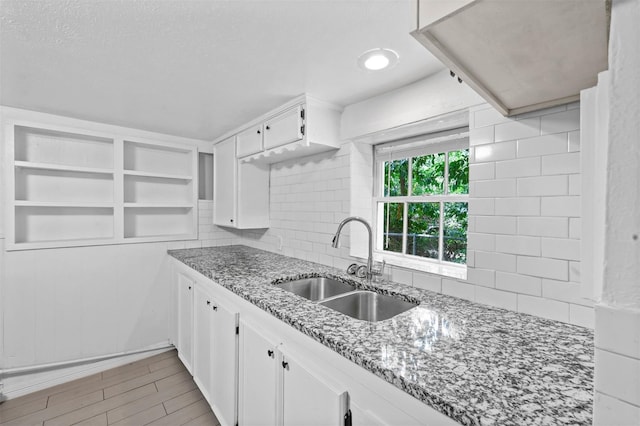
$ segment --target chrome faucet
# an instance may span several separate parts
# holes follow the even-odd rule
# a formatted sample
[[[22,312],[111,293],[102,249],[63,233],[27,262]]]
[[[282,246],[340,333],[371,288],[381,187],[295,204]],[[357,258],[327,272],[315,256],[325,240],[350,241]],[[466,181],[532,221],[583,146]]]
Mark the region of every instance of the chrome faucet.
[[[349,222],[353,221],[357,221],[363,224],[367,229],[369,238],[368,243],[367,275],[367,278],[371,279],[372,275],[372,258],[373,260],[372,251],[373,241],[372,230],[370,224],[364,219],[360,217],[355,216],[351,216],[343,220],[339,225],[335,235],[332,241],[332,248],[339,248],[339,240],[341,231],[344,226]]]

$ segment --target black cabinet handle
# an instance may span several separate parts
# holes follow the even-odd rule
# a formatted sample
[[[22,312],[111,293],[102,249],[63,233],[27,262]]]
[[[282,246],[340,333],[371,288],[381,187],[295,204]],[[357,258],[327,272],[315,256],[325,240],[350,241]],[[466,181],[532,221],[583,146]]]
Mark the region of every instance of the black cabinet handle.
[[[282,361],[282,367],[287,370],[289,370],[289,366],[288,362]]]
[[[214,305],[212,308],[215,312],[216,311],[218,310],[218,307]]]
[[[193,288],[190,286],[188,286],[188,290],[191,290]]]
[[[232,219],[230,219],[230,222],[232,223],[235,221]]]
[[[257,134],[261,134],[261,131],[259,130],[257,130]]]
[[[274,351],[272,350],[268,350],[267,353],[269,357],[273,357],[274,353]]]
[[[207,305],[210,305],[211,303],[208,299],[206,302]]]
[[[270,130],[270,126],[267,125],[266,128],[266,130]]]

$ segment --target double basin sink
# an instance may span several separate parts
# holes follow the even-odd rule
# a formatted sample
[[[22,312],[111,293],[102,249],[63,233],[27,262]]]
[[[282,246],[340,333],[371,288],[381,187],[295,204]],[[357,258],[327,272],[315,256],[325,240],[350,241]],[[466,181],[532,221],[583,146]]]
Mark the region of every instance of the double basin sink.
[[[356,319],[376,322],[391,318],[416,306],[416,304],[373,292],[357,290],[349,284],[326,277],[312,277],[278,284],[275,286],[335,310]]]

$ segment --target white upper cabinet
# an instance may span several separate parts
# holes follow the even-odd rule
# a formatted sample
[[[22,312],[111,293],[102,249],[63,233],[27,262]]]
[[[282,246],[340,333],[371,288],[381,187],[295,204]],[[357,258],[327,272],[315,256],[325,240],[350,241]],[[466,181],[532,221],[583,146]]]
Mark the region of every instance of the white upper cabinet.
[[[336,106],[313,98],[306,95],[302,95],[285,104],[214,140],[215,145],[233,136],[237,137],[237,157],[244,163],[260,163],[271,164],[294,158],[306,156],[321,152],[338,149],[340,145],[339,136],[340,117],[342,110]]]
[[[237,140],[237,157],[245,157],[245,156],[257,153],[263,150],[263,136],[262,134],[263,128],[262,124],[258,124],[247,129],[239,133],[236,138]]]
[[[289,143],[296,142],[302,139],[304,130],[303,109],[302,104],[298,106],[282,113],[267,121],[264,126],[265,131],[264,136],[264,149],[270,149]]]
[[[241,163],[236,157],[236,137],[232,136],[214,146],[214,216],[213,221],[214,225],[243,229],[269,228],[269,166],[262,164],[251,164]]]
[[[608,2],[604,0],[577,1],[557,0],[538,1],[524,0],[418,0],[417,29],[411,34],[468,85],[504,115],[512,115],[579,100],[580,90],[594,86],[597,81],[597,74],[607,68],[607,52],[609,19]]]

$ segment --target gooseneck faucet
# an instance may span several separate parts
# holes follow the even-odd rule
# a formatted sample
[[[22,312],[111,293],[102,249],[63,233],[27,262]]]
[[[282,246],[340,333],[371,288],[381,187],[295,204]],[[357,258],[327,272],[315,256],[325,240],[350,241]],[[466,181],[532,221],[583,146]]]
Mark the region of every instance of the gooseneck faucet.
[[[373,240],[372,233],[372,229],[369,223],[364,219],[360,217],[355,216],[351,216],[343,220],[339,225],[335,235],[332,241],[332,248],[339,248],[339,240],[341,231],[344,226],[348,223],[352,221],[357,221],[363,224],[367,229],[369,238],[368,243],[367,275],[367,278],[371,278],[372,274],[372,261],[373,257],[372,254]]]

